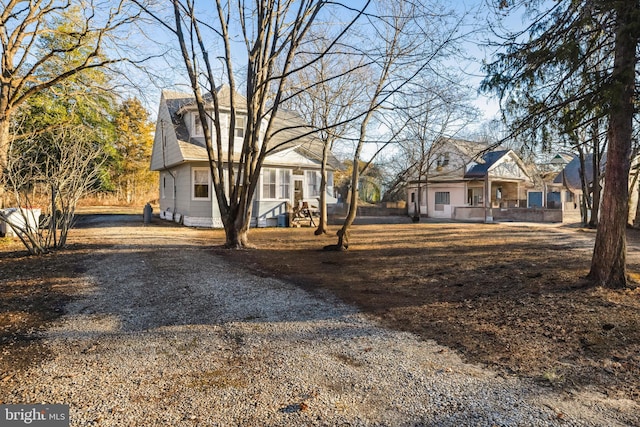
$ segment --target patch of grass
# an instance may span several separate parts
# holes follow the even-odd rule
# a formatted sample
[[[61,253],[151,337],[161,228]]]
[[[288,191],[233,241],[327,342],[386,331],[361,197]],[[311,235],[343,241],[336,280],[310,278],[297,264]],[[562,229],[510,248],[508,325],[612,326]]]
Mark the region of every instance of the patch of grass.
[[[543,380],[553,386],[556,386],[561,384],[564,383],[564,375],[559,373],[556,369],[550,369],[543,373],[542,378]]]
[[[204,371],[199,373],[198,376],[192,377],[189,383],[190,387],[199,389],[214,388],[220,389],[231,388],[243,388],[247,386],[247,381],[243,378],[238,370],[233,368],[229,369],[223,369],[221,368],[210,371]]]

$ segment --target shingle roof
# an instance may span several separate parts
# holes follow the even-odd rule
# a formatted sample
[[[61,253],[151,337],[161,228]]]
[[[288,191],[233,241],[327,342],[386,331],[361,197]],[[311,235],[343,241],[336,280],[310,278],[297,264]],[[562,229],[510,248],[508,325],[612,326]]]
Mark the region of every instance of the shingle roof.
[[[457,138],[446,138],[447,142],[465,156],[469,159],[474,159],[480,154],[486,152],[490,149],[490,146],[485,143],[473,141],[465,140]]]
[[[466,172],[464,176],[466,178],[484,178],[491,166],[492,166],[509,152],[511,150],[501,150],[497,151],[493,151],[485,153],[481,156],[482,163],[477,163]]]
[[[322,162],[323,143],[314,135],[312,127],[305,124],[301,117],[284,110],[279,110],[274,121],[275,130],[269,142],[274,154],[287,149],[292,149],[299,154],[310,159]],[[185,108],[192,109],[195,104],[195,97],[189,94],[165,90],[163,93],[176,134],[179,146],[185,160],[208,160],[204,137],[191,137],[186,126],[183,113]],[[230,108],[230,91],[228,86],[223,86],[218,89],[219,106],[223,108]],[[327,165],[334,169],[342,169],[342,163],[330,152]],[[246,99],[241,95],[236,93],[236,105],[240,105],[240,109],[246,109]],[[211,94],[204,98],[211,100]]]
[[[180,141],[185,141],[189,139],[189,135],[183,118],[177,113],[186,105],[193,103],[194,96],[188,94],[172,91],[164,90],[163,95],[171,118],[172,124],[175,130],[177,139]]]
[[[574,192],[578,191],[582,191],[582,183],[580,173],[581,169],[579,157],[575,156],[556,177],[553,182],[556,184],[563,184],[570,190]],[[586,165],[584,174],[588,185],[591,186],[593,179],[593,168],[588,166],[593,164],[593,154],[590,153],[585,155],[584,164]]]

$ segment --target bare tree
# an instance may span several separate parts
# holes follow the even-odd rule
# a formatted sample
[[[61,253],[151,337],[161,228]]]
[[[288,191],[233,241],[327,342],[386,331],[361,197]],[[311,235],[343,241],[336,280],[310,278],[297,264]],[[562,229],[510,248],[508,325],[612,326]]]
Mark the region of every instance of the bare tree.
[[[293,77],[290,83],[290,89],[292,96],[290,102],[291,108],[300,113],[308,123],[318,130],[317,135],[322,144],[321,176],[319,205],[320,215],[318,226],[315,231],[316,235],[327,234],[327,182],[328,176],[327,169],[329,156],[336,142],[348,136],[353,130],[354,121],[352,121],[358,109],[357,104],[362,100],[361,95],[365,78],[362,71],[359,67],[363,65],[363,59],[353,51],[351,55],[346,54],[347,48],[342,46],[340,53],[330,52],[303,69]],[[327,50],[324,40],[317,41],[318,51]],[[305,54],[297,57],[306,63]]]
[[[124,0],[112,3],[76,2],[78,1],[36,0],[27,2],[14,0],[0,0],[0,171],[5,170],[8,159],[8,153],[12,137],[10,133],[11,119],[19,107],[34,95],[84,71],[108,66],[126,60],[122,58],[106,58],[103,53],[111,41],[110,36],[137,19],[138,12],[127,7],[128,3]],[[83,20],[77,25],[59,25],[69,11],[79,14]],[[42,43],[46,39],[64,39],[64,43]],[[76,54],[73,61],[68,61],[68,55],[71,51]],[[0,187],[0,207],[3,203],[2,191]]]
[[[336,3],[317,0],[298,1],[290,0],[257,0],[250,2],[237,2],[216,0],[214,10],[208,10],[192,0],[173,0],[174,26],[168,25],[160,14],[146,10],[173,33],[178,41],[201,120],[214,188],[225,231],[227,248],[239,248],[247,246],[253,195],[259,181],[261,167],[267,155],[282,145],[315,132],[288,118],[288,125],[281,126],[287,115],[280,108],[287,92],[287,84],[291,76],[319,59],[325,52],[312,52],[309,38],[313,27],[320,23],[320,16],[337,7],[350,17],[340,27],[326,49],[331,49],[369,5],[368,0],[359,11]],[[228,139],[224,142],[219,107],[222,101],[230,106],[229,129],[235,129],[239,113],[246,114],[246,127],[241,148],[236,146],[234,132],[228,132]],[[243,70],[245,87],[244,98],[237,95],[240,84],[235,71],[236,53],[247,64]],[[221,59],[224,69],[224,77],[220,78],[211,61],[215,59]],[[294,64],[294,57],[303,50],[309,55],[307,62]],[[209,46],[217,42],[221,50],[210,55]],[[226,92],[217,91],[223,82],[230,89]],[[223,92],[228,99],[219,99]],[[238,40],[233,34],[241,34]],[[323,25],[334,25],[325,21]]]
[[[65,246],[68,234],[74,222],[75,208],[80,199],[95,189],[94,184],[98,181],[101,163],[105,159],[102,150],[87,137],[91,133],[90,129],[73,126],[63,126],[50,133],[51,137],[44,144],[42,139],[34,138],[25,138],[12,142],[8,153],[6,171],[3,184],[7,191],[12,202],[21,207],[14,210],[0,210],[0,218],[12,228],[31,254],[43,254],[51,249]],[[28,207],[48,205],[41,217]]]
[[[380,117],[393,111],[398,105],[398,100],[404,98],[410,90],[411,82],[428,73],[436,71],[438,62],[445,57],[457,35],[459,21],[450,22],[453,15],[431,8],[427,3],[411,1],[399,1],[392,4],[379,2],[376,16],[369,15],[370,27],[362,45],[363,56],[372,59],[368,69],[370,76],[370,84],[363,94],[366,99],[365,111],[360,115],[353,160],[353,169],[351,177],[351,191],[348,212],[341,228],[337,233],[338,241],[336,245],[329,245],[324,249],[337,250],[346,250],[349,245],[349,230],[357,215],[358,197],[358,185],[361,175],[369,166],[380,151],[397,138],[406,124],[394,125],[389,126],[389,134],[385,137],[372,138],[371,125],[376,122],[381,123]],[[364,146],[373,139],[378,141],[378,149],[364,164],[361,159]]]

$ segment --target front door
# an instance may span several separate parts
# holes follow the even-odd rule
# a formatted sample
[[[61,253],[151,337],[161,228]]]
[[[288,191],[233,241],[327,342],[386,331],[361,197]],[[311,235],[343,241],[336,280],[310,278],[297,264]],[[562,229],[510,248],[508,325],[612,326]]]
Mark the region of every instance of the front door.
[[[527,194],[527,207],[529,208],[542,207],[543,195],[543,193],[539,191],[529,191]]]
[[[468,205],[473,206],[482,206],[483,204],[483,191],[485,191],[481,188],[469,188],[467,194],[467,201]]]
[[[299,207],[304,197],[303,190],[304,186],[304,182],[302,177],[294,177],[294,207]]]

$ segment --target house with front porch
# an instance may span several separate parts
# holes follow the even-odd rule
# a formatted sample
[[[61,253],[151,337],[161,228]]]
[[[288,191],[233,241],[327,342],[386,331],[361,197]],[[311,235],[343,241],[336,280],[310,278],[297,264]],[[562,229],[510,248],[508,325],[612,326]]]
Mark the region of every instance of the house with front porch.
[[[159,172],[159,201],[161,218],[176,221],[188,226],[223,228],[223,226],[213,185],[204,138],[203,129],[193,95],[165,90],[161,96],[151,161],[151,170]],[[322,146],[297,115],[282,111],[276,118],[275,123],[281,131],[271,140],[275,148],[266,156],[261,170],[260,179],[253,198],[251,226],[275,226],[291,209],[304,203],[308,206],[317,206],[320,193]],[[230,88],[222,85],[218,90],[221,130],[223,139],[227,140],[230,132],[235,136],[237,148],[242,146],[246,124],[246,99],[239,94],[233,95],[240,101],[234,130],[229,128],[230,116]],[[340,163],[331,153],[328,160],[327,205],[337,202],[333,193],[333,171],[341,167]],[[234,160],[240,153],[234,153]],[[214,132],[214,126],[208,126]],[[213,109],[212,102],[208,108]]]
[[[432,155],[436,160],[433,167],[423,176],[408,183],[408,213],[413,216],[419,211],[421,215],[425,214],[430,217],[463,220],[492,221],[495,215],[500,216],[500,212],[513,208],[527,208],[533,201],[529,193],[535,189],[536,185],[529,169],[512,149],[494,149],[481,143],[456,139],[448,139],[438,143]]]

